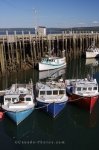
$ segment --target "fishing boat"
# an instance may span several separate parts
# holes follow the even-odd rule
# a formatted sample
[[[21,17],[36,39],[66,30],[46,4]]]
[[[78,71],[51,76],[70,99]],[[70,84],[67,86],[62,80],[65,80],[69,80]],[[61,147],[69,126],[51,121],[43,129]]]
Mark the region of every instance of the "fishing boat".
[[[65,82],[64,84],[63,79],[59,79],[59,81],[46,81],[45,83],[39,82],[36,84],[37,94],[36,101],[37,99],[37,106],[41,108],[54,118],[62,111],[66,104],[68,100],[68,96],[67,98],[66,93]]]
[[[39,64],[39,71],[43,71],[57,69],[61,68],[65,66],[66,66],[66,56],[65,58],[64,53],[63,51],[63,56],[62,57],[58,57],[51,55],[47,55],[46,57],[42,58],[41,62],[39,62],[38,66]]]
[[[69,97],[69,101],[72,102],[73,102],[79,105],[79,106],[84,108],[90,111],[90,113],[91,113],[98,98],[99,93],[98,90],[98,84],[96,80],[96,79],[91,78],[88,74],[88,77],[84,79],[69,79],[65,81],[66,83],[66,90],[67,94]]]
[[[5,91],[4,98],[4,102],[2,106],[3,109],[7,115],[8,116],[18,125],[20,123],[32,113],[35,105],[33,99],[34,101],[33,86],[32,82],[28,84],[12,84],[11,88]]]
[[[95,41],[93,41],[91,46],[86,50],[86,58],[92,58],[99,57],[99,47],[98,49],[95,45]]]

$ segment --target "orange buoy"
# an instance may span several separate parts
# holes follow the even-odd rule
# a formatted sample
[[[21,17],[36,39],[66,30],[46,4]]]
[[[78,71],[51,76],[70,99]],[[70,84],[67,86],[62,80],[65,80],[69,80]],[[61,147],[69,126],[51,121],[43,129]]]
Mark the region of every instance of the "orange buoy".
[[[4,113],[2,112],[0,112],[0,119],[2,119],[4,115]]]

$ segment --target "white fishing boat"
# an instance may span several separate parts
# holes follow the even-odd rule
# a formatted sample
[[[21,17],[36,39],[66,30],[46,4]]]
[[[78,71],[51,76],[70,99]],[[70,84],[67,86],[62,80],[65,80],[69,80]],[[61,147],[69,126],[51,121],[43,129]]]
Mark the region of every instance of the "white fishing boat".
[[[62,111],[66,104],[68,100],[68,97],[66,95],[66,87],[64,82],[63,79],[58,80],[60,81],[50,81],[42,83],[43,82],[38,82],[36,85],[37,93],[38,93],[36,98],[37,102],[37,106],[43,108],[41,109],[45,111],[49,114],[54,118]]]
[[[86,58],[92,58],[99,57],[99,47],[98,49],[95,45],[95,41],[93,41],[91,46],[86,50]]]
[[[3,109],[7,115],[8,116],[18,125],[21,122],[31,114],[33,110],[35,105],[34,102],[33,86],[32,82],[28,84],[12,84],[11,88],[10,89],[5,91],[4,98],[4,104],[2,106]]]
[[[66,83],[66,91],[70,101],[75,103],[79,105],[81,107],[83,107],[91,112],[92,111],[95,104],[98,98],[99,93],[98,90],[98,84],[96,80],[97,79],[90,78],[89,74],[88,77],[84,79],[69,79],[65,81]]]
[[[47,57],[42,58],[41,62],[39,62],[38,66],[39,64],[39,71],[43,71],[48,70],[58,69],[63,67],[66,66],[66,56],[65,58],[64,53],[63,51],[63,56],[62,57],[58,57],[51,55],[45,56]]]

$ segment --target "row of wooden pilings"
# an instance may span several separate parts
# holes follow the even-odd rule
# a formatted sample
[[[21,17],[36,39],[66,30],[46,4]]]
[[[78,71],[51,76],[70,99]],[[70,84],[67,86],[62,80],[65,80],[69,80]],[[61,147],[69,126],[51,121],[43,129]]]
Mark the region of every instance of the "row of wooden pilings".
[[[66,60],[68,61],[70,57],[75,57],[79,54],[82,54],[91,44],[93,40],[95,40],[96,46],[99,47],[99,33],[97,32],[93,33],[95,32],[88,33],[90,32],[82,33],[72,33],[66,34],[68,33],[64,32],[61,34],[49,34],[45,36],[35,35],[34,35],[29,32],[29,34],[24,34],[23,31],[21,35],[16,34],[16,31],[13,36],[8,34],[0,36],[0,70],[1,74],[4,74],[7,70],[8,72],[17,71],[23,69],[34,68],[41,59],[41,58],[45,56],[45,55],[49,50],[53,50],[53,54],[57,56],[61,54],[62,50],[66,50],[65,52]]]

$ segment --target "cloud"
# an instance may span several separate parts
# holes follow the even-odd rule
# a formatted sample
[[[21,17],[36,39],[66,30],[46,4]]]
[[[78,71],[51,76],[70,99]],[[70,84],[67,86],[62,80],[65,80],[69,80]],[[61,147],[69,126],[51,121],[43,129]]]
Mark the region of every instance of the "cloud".
[[[99,22],[98,21],[94,21],[91,23],[96,24],[98,24]]]
[[[83,22],[81,22],[77,24],[81,25],[85,25],[85,23]]]

